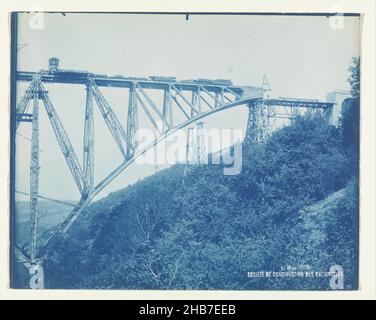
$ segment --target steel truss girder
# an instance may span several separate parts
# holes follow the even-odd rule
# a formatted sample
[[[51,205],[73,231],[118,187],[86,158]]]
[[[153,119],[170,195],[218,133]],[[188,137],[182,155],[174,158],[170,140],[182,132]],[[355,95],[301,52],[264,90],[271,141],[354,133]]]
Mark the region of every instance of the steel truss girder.
[[[223,87],[220,93],[220,103],[221,105],[225,104],[225,98],[224,100],[225,95],[224,90]]]
[[[42,83],[38,81],[39,92],[42,99],[56,138],[69,168],[80,193],[82,196],[86,196],[88,192],[88,186],[83,173],[82,169],[72,145],[68,136],[52,104],[46,91],[45,91]]]

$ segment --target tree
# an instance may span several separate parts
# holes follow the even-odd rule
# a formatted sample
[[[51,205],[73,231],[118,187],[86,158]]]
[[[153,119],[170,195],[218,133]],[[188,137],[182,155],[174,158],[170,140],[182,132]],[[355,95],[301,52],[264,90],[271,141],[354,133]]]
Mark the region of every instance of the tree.
[[[343,142],[351,161],[351,169],[357,177],[358,173],[359,153],[360,133],[359,135],[360,127],[360,57],[355,57],[349,69],[350,75],[348,81],[351,86],[351,90],[352,98],[344,101],[342,110],[341,119],[341,129],[343,137]]]
[[[355,99],[360,97],[360,57],[354,57],[352,63],[349,68],[350,74],[350,76],[348,80],[351,86],[351,93],[353,98]]]

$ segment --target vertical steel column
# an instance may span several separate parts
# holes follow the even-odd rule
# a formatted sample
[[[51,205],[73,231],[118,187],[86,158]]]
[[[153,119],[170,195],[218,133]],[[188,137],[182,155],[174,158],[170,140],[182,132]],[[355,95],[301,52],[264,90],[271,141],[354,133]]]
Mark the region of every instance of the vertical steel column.
[[[201,112],[201,103],[200,92],[200,88],[197,88],[197,90],[193,90],[192,93],[192,104],[195,108]],[[191,109],[191,117],[195,116],[194,115],[193,111],[195,110]]]
[[[296,118],[299,114],[299,112],[298,107],[292,107],[291,105],[290,110],[290,124],[292,124],[293,120],[297,119]]]
[[[225,102],[225,95],[224,90],[222,87],[220,94],[220,99],[223,105]]]
[[[93,189],[94,181],[94,125],[93,102],[93,98],[92,89],[90,83],[86,87],[86,103],[84,125],[84,138],[83,161],[83,169],[84,177],[87,183],[88,190],[83,190],[83,195],[86,196]]]
[[[53,130],[56,137],[58,143],[73,177],[75,181],[79,191],[82,196],[84,191],[88,189],[86,180],[80,163],[79,162],[76,154],[60,119],[57,114],[55,109],[41,81],[39,81],[37,87],[39,87],[39,91],[40,97],[43,102]]]
[[[127,145],[127,158],[131,158],[132,157],[137,146],[137,139],[136,135],[138,128],[138,113],[137,106],[136,89],[136,85],[132,84],[131,88],[129,90],[128,112],[127,117],[127,131],[126,133],[128,142]]]
[[[215,105],[214,106],[215,108],[219,106],[219,100],[220,94],[217,92],[215,92],[215,103],[214,101]]]
[[[30,84],[28,88],[26,90],[25,94],[17,107],[16,116],[16,131],[21,121],[19,118],[20,117],[25,113],[28,107],[29,103],[33,96],[34,88],[34,79]]]
[[[34,86],[33,95],[33,109],[32,132],[31,152],[30,167],[30,259],[32,264],[36,263],[36,251],[38,215],[38,204],[39,182],[39,169],[40,171],[39,162],[39,106],[38,102],[39,98],[39,90]]]

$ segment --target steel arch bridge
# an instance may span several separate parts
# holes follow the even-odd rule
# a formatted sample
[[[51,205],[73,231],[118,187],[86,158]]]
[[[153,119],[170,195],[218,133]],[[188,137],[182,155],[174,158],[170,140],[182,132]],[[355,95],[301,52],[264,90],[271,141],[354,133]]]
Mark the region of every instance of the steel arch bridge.
[[[15,255],[26,267],[31,268],[43,257],[38,257],[37,242],[38,198],[42,198],[62,203],[61,201],[45,197],[39,194],[39,126],[40,102],[41,100],[64,158],[80,194],[80,200],[73,207],[71,212],[50,237],[39,247],[44,248],[55,235],[67,232],[93,198],[140,156],[176,131],[215,113],[241,105],[248,105],[249,109],[248,126],[263,126],[260,135],[256,140],[262,141],[267,133],[269,124],[277,118],[293,118],[299,109],[310,110],[317,110],[329,116],[334,104],[315,100],[295,99],[263,99],[263,89],[258,87],[233,85],[230,80],[219,79],[215,80],[203,79],[178,81],[173,77],[152,77],[144,78],[102,75],[81,71],[58,69],[58,59],[52,57],[49,69],[36,72],[17,72],[15,80],[29,83],[17,107],[14,127],[16,131],[21,122],[30,122],[32,127],[30,165],[30,193],[25,195],[30,196],[30,241],[28,253],[13,243]],[[83,161],[81,165],[63,124],[44,86],[49,83],[82,85],[86,90],[86,103],[84,112]],[[94,107],[95,103],[122,156],[122,162],[100,182],[94,183]],[[102,92],[102,87],[114,87],[128,91],[127,121],[125,125],[121,122]],[[137,149],[136,133],[138,129],[138,118],[141,111],[145,114],[148,120],[158,133],[157,138],[142,150]],[[151,88],[163,93],[163,101],[157,104],[146,91]],[[185,119],[178,121],[173,116],[177,110]],[[27,111],[32,103],[32,111]]]

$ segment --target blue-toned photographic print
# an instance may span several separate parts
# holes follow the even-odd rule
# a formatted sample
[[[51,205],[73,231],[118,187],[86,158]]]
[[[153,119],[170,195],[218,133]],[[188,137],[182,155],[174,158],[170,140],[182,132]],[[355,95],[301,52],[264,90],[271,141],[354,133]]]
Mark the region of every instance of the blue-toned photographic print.
[[[20,12],[12,14],[13,68],[11,207],[11,288],[41,289],[240,290],[358,290],[359,218],[360,37],[360,16],[356,14],[297,14],[75,13]]]

